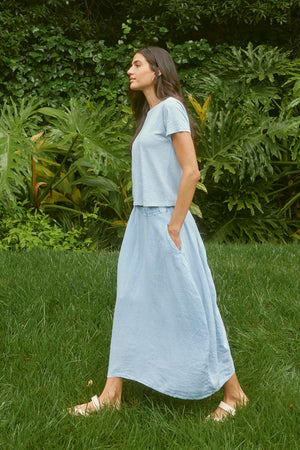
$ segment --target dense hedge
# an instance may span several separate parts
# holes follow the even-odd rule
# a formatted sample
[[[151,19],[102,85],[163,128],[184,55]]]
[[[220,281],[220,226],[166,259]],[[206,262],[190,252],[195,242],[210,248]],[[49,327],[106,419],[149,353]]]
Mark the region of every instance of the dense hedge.
[[[2,75],[0,82],[0,98],[22,98],[27,95],[33,95],[47,100],[49,105],[58,105],[66,99],[67,104],[70,97],[88,96],[93,100],[99,100],[127,102],[127,93],[128,83],[126,72],[135,50],[142,46],[142,42],[136,41],[130,44],[127,43],[127,35],[130,31],[130,27],[126,24],[123,31],[123,38],[116,47],[109,47],[102,41],[73,41],[65,37],[61,28],[55,27],[36,27],[32,30],[26,30],[27,38],[27,53],[21,52],[13,56],[4,56],[0,62],[0,68]],[[196,42],[190,41],[177,46],[169,42],[165,45],[171,52],[179,68],[197,71],[214,52],[212,48],[205,39]]]
[[[178,2],[177,0],[117,0],[110,2],[103,0],[14,0],[2,0],[0,7],[0,47],[12,48],[21,43],[25,51],[27,43],[26,31],[36,27],[53,26],[63,28],[65,37],[74,40],[85,40],[89,39],[104,40],[109,45],[115,45],[122,36],[121,25],[128,19],[132,22],[133,28],[130,40],[138,39],[146,44],[157,42],[161,44],[166,41],[181,43],[187,40],[198,40],[206,37],[211,44],[227,42],[235,45],[240,44],[244,45],[250,40],[256,44],[261,43],[286,46],[299,52],[299,33],[300,25],[299,0],[213,0],[191,0]]]
[[[296,57],[300,47],[300,0],[275,0],[249,2],[244,0],[224,1],[219,0],[215,2],[190,0],[185,2],[153,0],[118,1],[108,5],[105,1],[46,0],[42,1],[30,0],[11,2],[7,0],[2,0],[0,7],[0,99],[8,97],[21,98],[28,93],[47,100],[49,104],[58,105],[62,100],[83,95],[95,100],[105,99],[110,100],[116,99],[120,102],[126,101],[126,81],[123,73],[128,66],[134,50],[144,45],[158,44],[171,49],[179,68],[202,70],[213,52],[222,53],[222,49],[232,43],[246,47],[249,40],[255,44],[269,43],[279,44],[292,52],[291,56]]]

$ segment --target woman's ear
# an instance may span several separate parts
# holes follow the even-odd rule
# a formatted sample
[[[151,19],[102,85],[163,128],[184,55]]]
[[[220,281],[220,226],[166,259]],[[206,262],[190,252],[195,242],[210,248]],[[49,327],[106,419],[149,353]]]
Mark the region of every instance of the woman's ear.
[[[159,68],[158,70],[158,76],[161,76],[162,74]]]

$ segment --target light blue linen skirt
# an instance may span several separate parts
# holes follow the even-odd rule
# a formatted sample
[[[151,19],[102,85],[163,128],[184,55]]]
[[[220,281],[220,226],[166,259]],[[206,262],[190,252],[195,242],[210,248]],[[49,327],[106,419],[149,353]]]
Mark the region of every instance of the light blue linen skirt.
[[[216,301],[215,289],[202,240],[192,215],[188,212],[180,233],[181,241],[180,251],[173,242],[168,232],[168,226],[174,207],[146,207],[134,206],[127,226],[118,261],[117,299],[115,308],[109,362],[108,377],[120,377],[137,381],[164,394],[183,399],[199,399],[207,397],[219,390],[235,371],[223,323]]]

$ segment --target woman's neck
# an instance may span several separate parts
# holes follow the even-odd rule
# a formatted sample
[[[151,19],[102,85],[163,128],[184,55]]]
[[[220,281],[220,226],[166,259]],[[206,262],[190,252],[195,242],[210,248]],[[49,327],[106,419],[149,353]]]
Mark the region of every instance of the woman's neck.
[[[144,90],[143,91],[144,94],[150,109],[151,109],[159,103],[162,101],[156,96],[156,95],[153,87],[151,86],[152,87]]]

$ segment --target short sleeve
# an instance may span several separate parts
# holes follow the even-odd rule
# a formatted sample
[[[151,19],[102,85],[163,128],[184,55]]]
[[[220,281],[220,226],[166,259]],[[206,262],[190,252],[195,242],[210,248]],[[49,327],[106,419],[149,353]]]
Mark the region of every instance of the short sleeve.
[[[166,134],[166,136],[179,132],[185,132],[183,131],[191,132],[190,128],[189,119],[185,108],[183,104],[178,100],[172,97],[171,97],[166,100],[164,105],[163,116]]]

